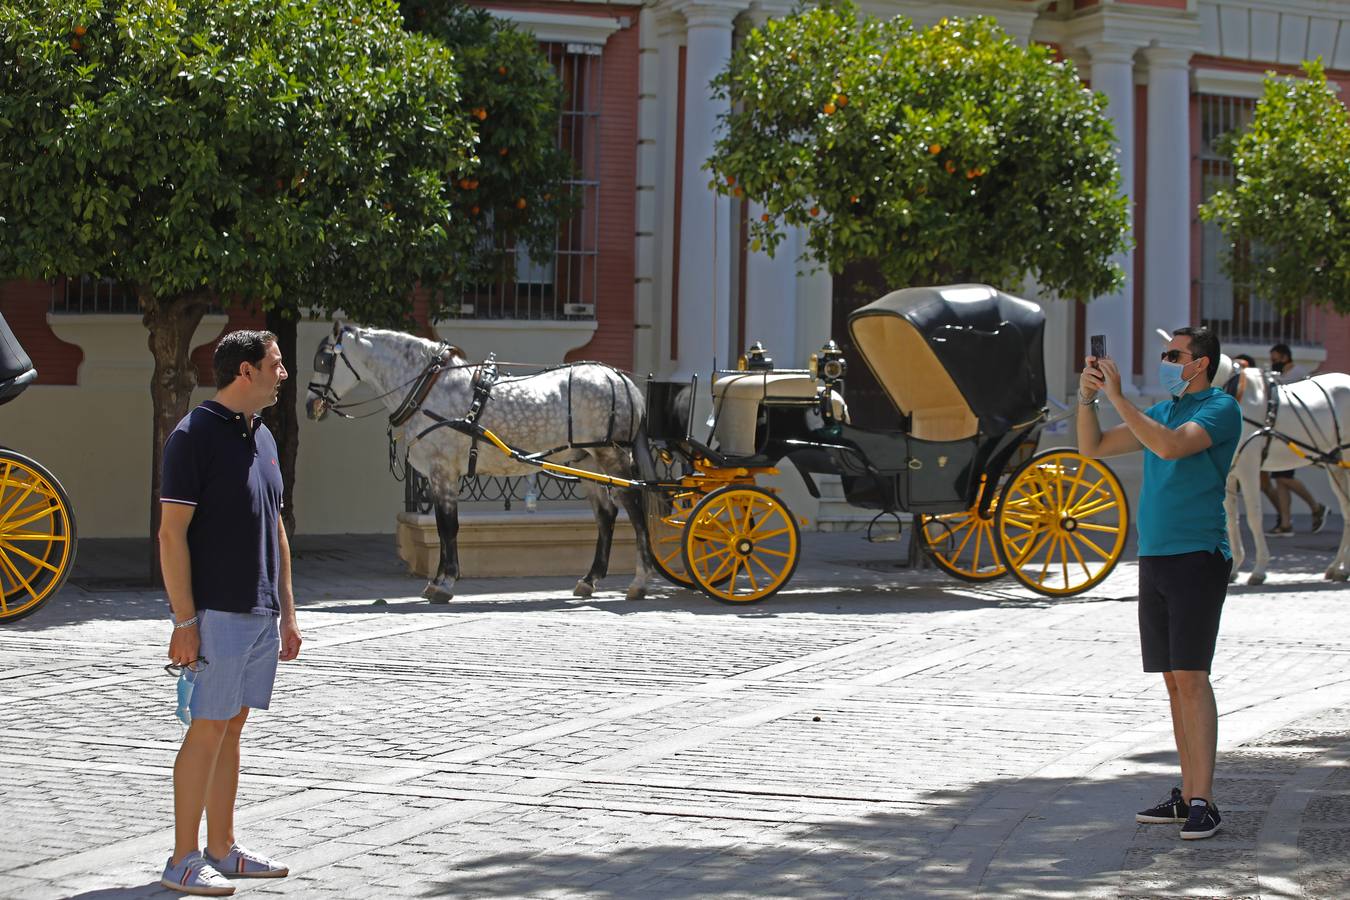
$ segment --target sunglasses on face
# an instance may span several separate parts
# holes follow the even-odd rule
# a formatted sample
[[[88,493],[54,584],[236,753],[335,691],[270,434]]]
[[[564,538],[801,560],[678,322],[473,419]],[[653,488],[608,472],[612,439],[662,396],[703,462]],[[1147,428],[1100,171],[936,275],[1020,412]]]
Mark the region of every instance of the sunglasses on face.
[[[1161,360],[1171,363],[1175,363],[1179,361],[1181,354],[1185,354],[1194,360],[1194,355],[1190,351],[1177,349],[1171,349],[1161,352]]]

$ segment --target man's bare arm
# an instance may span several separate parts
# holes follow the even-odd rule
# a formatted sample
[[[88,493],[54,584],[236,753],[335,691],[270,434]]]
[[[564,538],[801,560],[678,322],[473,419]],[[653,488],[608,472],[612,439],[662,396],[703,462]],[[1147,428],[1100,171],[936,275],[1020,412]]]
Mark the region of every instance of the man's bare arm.
[[[288,538],[284,525],[279,515],[277,523],[279,550],[278,591],[280,604],[281,660],[294,660],[298,655],[302,641],[297,622],[291,576],[291,558]]]
[[[187,538],[188,527],[195,512],[195,507],[187,504],[166,502],[161,504],[161,522],[158,536],[162,575],[175,622],[185,622],[197,616],[192,589],[190,557]],[[175,629],[172,634],[168,654],[172,661],[181,664],[190,664],[196,660],[200,647],[199,631],[196,625]]]
[[[1078,396],[1079,403],[1076,428],[1079,451],[1090,458],[1107,458],[1141,450],[1142,446],[1130,429],[1123,425],[1114,426],[1103,433],[1099,423],[1096,404],[1082,402],[1094,400],[1103,386],[1101,371],[1097,366],[1097,359],[1089,356],[1085,361],[1085,368],[1080,377]]]

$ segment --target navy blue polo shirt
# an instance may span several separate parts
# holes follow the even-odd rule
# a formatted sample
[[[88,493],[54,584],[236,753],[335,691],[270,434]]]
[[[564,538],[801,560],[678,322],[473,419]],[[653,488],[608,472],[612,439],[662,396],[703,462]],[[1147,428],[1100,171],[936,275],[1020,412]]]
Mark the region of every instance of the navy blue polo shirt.
[[[196,507],[187,534],[190,554],[193,596],[196,608],[230,612],[279,614],[278,582],[280,565],[278,518],[282,503],[283,484],[274,438],[258,416],[248,418],[208,399],[182,419],[166,441],[163,456],[161,501]]]

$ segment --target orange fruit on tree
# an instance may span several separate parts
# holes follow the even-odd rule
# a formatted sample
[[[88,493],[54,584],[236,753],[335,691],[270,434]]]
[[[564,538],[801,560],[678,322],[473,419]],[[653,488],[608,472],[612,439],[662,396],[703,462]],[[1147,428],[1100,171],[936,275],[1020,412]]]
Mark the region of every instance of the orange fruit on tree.
[[[479,181],[476,179],[471,179],[469,183],[469,189],[473,190],[477,189],[479,185]]]
[[[823,112],[827,115],[833,115],[837,108],[835,103],[828,101],[822,106]]]
[[[956,172],[956,167],[955,163],[951,160],[947,160],[944,166],[945,170],[950,174]]]
[[[503,147],[499,151],[499,155],[503,157],[507,156],[509,152],[509,148]]]
[[[462,178],[458,183],[460,188],[466,190],[470,189],[470,183],[468,178]]]
[[[478,205],[474,205],[471,209],[471,213],[476,216],[480,213],[480,208]]]
[[[937,143],[932,143],[928,149],[931,155],[935,155],[941,152],[942,149],[941,145]]]
[[[83,37],[87,32],[87,27],[83,25],[77,25],[74,29],[74,33],[78,36]]]
[[[499,66],[497,70],[499,76],[506,76],[508,69],[504,66]]]
[[[72,50],[79,51],[82,46],[82,42],[77,38],[75,38],[70,41],[70,46]]]
[[[840,93],[836,98],[836,102],[839,107],[843,107],[848,105],[849,100],[847,95]]]
[[[974,179],[978,174],[976,169],[968,169],[966,172],[966,179],[970,180]]]
[[[734,186],[736,183],[736,177],[733,175],[728,175],[726,178],[726,184],[729,186]]]
[[[732,192],[735,197],[739,198],[743,196],[743,189],[739,187],[735,187]]]
[[[860,202],[860,197],[857,195],[853,195],[850,197],[850,201],[852,204],[856,204]]]
[[[813,206],[810,210],[810,215],[814,217],[818,216],[820,212],[819,206]]]
[[[768,213],[762,213],[760,217],[762,222],[769,222],[771,217]]]
[[[523,210],[527,207],[527,203],[526,199],[522,197],[517,200],[515,205],[517,209]]]

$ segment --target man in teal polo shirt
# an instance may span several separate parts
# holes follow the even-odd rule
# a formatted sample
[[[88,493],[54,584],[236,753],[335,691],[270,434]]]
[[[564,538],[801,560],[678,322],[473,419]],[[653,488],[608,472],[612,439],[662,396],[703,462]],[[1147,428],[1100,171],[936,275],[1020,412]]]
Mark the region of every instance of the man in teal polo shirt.
[[[1120,372],[1112,359],[1088,357],[1080,379],[1077,433],[1080,452],[1099,459],[1141,450],[1144,454],[1143,480],[1137,510],[1139,566],[1139,621],[1144,671],[1161,672],[1168,690],[1174,734],[1181,766],[1182,784],[1158,805],[1135,815],[1140,823],[1182,823],[1182,839],[1208,838],[1219,830],[1220,816],[1212,791],[1217,737],[1217,712],[1209,675],[1232,562],[1223,506],[1227,476],[1241,434],[1242,416],[1235,399],[1211,385],[1220,360],[1219,339],[1205,327],[1177,329],[1162,356],[1157,376],[1171,397],[1142,412],[1122,395]],[[1102,433],[1096,413],[1099,392],[1104,393],[1123,421]]]

